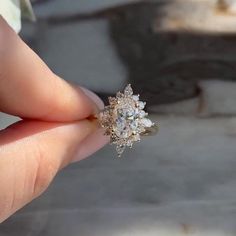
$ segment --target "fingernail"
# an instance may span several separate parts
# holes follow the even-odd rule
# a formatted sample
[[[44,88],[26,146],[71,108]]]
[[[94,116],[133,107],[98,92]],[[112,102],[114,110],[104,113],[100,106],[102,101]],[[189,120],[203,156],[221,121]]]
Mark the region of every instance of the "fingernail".
[[[110,138],[109,137],[104,135],[104,131],[102,128],[98,128],[98,129],[83,140],[80,144],[78,148],[78,150],[72,161],[72,163],[79,161],[93,154],[104,146],[108,143]]]
[[[97,105],[98,109],[98,110],[102,110],[104,108],[104,104],[102,100],[97,96],[99,95],[97,95],[93,92],[83,87],[80,87],[87,96]]]

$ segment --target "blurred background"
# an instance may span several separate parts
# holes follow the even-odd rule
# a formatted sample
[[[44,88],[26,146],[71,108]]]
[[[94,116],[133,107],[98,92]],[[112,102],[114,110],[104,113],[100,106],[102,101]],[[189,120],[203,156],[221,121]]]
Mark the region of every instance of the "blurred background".
[[[0,225],[0,236],[158,236],[176,236],[180,235],[209,236],[236,236],[236,230],[236,4],[236,0],[115,0],[34,0],[32,4],[37,21],[32,23],[26,20],[22,21],[21,37],[36,51],[52,70],[65,79],[90,88],[106,101],[107,97],[124,88],[127,83],[131,83],[135,92],[141,95],[142,100],[147,101],[147,110],[160,127],[158,136],[146,138],[133,149],[126,151],[121,159],[116,158],[114,148],[109,145],[91,157],[67,168],[60,173],[46,192],[40,197]],[[17,118],[0,113],[0,129],[18,119]]]

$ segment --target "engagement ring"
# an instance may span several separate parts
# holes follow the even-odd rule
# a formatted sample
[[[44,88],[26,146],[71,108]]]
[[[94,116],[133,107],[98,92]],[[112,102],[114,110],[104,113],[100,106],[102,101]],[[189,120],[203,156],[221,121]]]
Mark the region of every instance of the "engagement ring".
[[[105,131],[105,135],[110,136],[110,140],[111,144],[115,144],[118,155],[119,157],[123,153],[126,147],[132,147],[134,142],[140,141],[141,136],[157,134],[158,126],[149,119],[147,117],[148,114],[144,110],[146,103],[139,100],[139,95],[133,95],[133,91],[130,84],[124,89],[124,93],[118,92],[115,97],[109,97],[109,105],[105,106],[104,110],[100,112],[98,116],[99,124],[103,127]]]

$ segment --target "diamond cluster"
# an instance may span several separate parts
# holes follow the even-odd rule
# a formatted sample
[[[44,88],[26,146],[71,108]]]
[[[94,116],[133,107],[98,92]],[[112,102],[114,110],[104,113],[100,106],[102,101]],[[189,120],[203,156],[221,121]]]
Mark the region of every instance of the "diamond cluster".
[[[152,127],[154,125],[150,119],[146,118],[148,114],[143,110],[145,107],[145,102],[139,101],[139,95],[133,95],[133,91],[131,85],[127,85],[124,91],[124,93],[118,92],[115,97],[109,97],[109,105],[105,107],[103,111],[99,114],[99,118],[101,126],[105,129],[105,134],[111,136],[111,143],[115,144],[117,145],[116,149],[120,157],[127,146],[132,147],[133,143],[140,140],[140,135],[145,132],[146,128]]]

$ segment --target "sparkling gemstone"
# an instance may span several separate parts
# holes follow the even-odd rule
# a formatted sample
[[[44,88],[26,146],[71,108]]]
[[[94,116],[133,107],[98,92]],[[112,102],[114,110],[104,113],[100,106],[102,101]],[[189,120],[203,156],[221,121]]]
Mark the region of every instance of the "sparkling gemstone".
[[[127,85],[124,91],[124,95],[127,96],[131,96],[133,93],[133,91],[130,84],[128,85]]]
[[[118,154],[118,156],[122,156],[120,155],[124,152],[125,148],[125,145],[118,145],[116,148],[116,150]]]
[[[109,103],[112,104],[116,102],[116,98],[114,97],[109,97],[108,100],[109,98]]]
[[[139,101],[139,96],[137,95],[133,95],[132,97],[134,101]]]
[[[131,106],[127,105],[128,106],[123,106],[119,108],[117,108],[115,116],[115,132],[118,137],[123,138],[127,138],[131,136],[137,129],[139,124],[138,121],[137,110]]]
[[[141,124],[145,127],[151,127],[153,124],[151,120],[146,118],[142,118],[140,121]]]
[[[140,109],[144,109],[144,108],[146,104],[147,103],[143,102],[139,101],[138,104],[138,105]]]
[[[144,118],[146,116],[146,112],[142,110],[140,111],[139,112],[139,116],[140,118]]]

